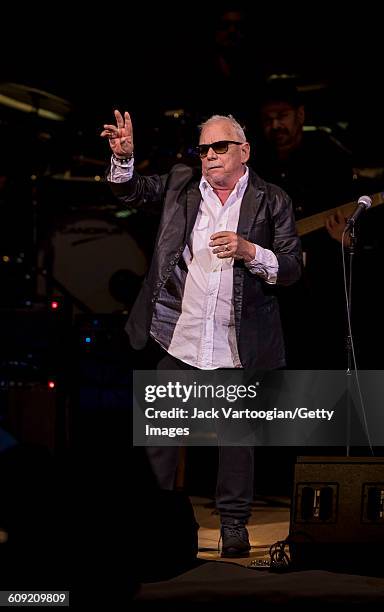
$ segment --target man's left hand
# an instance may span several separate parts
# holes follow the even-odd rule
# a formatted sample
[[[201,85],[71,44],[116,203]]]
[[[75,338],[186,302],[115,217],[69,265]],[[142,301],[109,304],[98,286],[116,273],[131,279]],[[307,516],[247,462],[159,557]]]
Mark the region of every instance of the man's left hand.
[[[246,262],[254,261],[256,254],[256,249],[255,245],[240,236],[234,232],[226,231],[222,231],[211,235],[209,245],[212,249],[212,253],[217,255],[218,258],[233,258],[239,260],[243,260]]]
[[[329,216],[325,221],[325,226],[330,236],[334,239],[341,243],[343,235],[346,225],[346,220],[343,215],[339,208],[335,213]],[[351,240],[348,230],[344,236],[344,244],[349,247],[351,244]]]

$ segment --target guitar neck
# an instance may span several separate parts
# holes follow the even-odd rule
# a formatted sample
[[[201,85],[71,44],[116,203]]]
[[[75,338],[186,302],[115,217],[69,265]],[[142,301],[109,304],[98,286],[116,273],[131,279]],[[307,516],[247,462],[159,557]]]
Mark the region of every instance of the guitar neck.
[[[299,237],[305,235],[322,228],[323,227],[328,216],[335,214],[337,210],[341,211],[344,217],[349,217],[355,209],[357,202],[353,201],[337,207],[324,211],[303,219],[296,221],[296,226]],[[370,196],[372,203],[372,207],[378,206],[384,203],[384,192],[378,192]]]

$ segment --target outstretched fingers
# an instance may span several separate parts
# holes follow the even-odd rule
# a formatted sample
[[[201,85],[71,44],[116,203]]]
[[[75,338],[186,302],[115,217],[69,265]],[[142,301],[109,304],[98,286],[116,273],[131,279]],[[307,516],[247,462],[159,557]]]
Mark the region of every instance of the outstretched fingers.
[[[124,114],[124,124],[125,132],[128,137],[132,137],[132,131],[133,133],[132,124],[132,120],[131,122],[130,114],[126,111]]]
[[[119,110],[116,109],[115,108],[114,113],[116,120],[117,126],[120,130],[121,129],[124,127],[124,120],[122,115]]]

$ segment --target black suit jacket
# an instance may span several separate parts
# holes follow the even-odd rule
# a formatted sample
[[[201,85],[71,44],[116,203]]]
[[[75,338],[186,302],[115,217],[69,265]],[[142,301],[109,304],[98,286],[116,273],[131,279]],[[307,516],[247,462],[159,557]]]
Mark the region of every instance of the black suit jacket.
[[[168,175],[144,177],[135,173],[130,181],[123,183],[111,183],[112,191],[124,205],[137,207],[156,202],[163,208],[151,266],[128,320],[126,329],[133,347],[139,349],[144,347],[149,337],[154,306],[161,290],[164,286],[172,288],[172,274],[179,261],[194,226],[201,200],[199,185],[201,174],[187,166],[180,164],[173,167]],[[239,355],[243,366],[261,369],[272,369],[285,365],[284,346],[278,304],[275,294],[275,286],[268,284],[258,276],[250,272],[242,261],[234,261],[234,272],[233,293],[235,320]],[[286,193],[276,186],[266,183],[250,169],[249,182],[242,201],[237,233],[244,238],[274,252],[279,262],[278,284],[288,285],[296,281],[301,274],[301,251],[290,200]]]

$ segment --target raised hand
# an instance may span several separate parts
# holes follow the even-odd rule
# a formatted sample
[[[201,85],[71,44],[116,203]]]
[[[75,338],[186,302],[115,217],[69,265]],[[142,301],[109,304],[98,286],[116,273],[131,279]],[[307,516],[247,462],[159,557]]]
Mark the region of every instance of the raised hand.
[[[118,110],[114,110],[114,114],[116,119],[116,125],[108,124],[104,124],[104,129],[101,133],[100,136],[104,138],[108,138],[110,146],[114,155],[119,158],[130,158],[133,153],[133,132],[131,119],[128,112],[124,112],[124,118]]]

